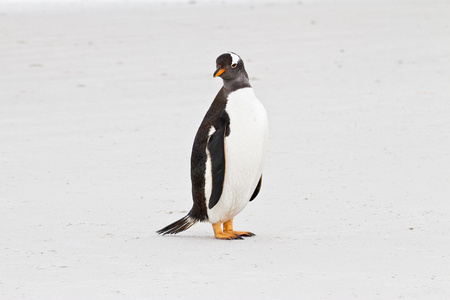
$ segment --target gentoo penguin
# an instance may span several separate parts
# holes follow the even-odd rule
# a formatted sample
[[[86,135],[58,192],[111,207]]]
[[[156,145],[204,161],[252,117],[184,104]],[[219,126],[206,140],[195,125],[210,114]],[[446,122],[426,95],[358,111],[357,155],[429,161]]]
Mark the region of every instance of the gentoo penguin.
[[[188,229],[199,221],[209,221],[212,225],[216,239],[240,239],[244,236],[253,236],[253,233],[245,231],[233,231],[233,218],[251,201],[258,195],[261,185],[263,168],[266,156],[268,140],[268,121],[265,109],[256,97],[250,84],[248,75],[245,69],[243,60],[236,53],[230,52],[219,56],[216,61],[216,70],[212,77],[221,77],[223,81],[223,86],[218,93],[206,114],[195,137],[191,157],[191,172],[193,207],[185,217],[157,231],[160,234],[175,234]]]

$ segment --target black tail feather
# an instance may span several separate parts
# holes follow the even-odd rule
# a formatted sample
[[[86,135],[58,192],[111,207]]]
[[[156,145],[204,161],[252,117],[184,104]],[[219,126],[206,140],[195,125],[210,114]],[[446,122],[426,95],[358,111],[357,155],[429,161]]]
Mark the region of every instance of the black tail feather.
[[[176,234],[180,232],[184,231],[188,229],[197,223],[199,220],[192,217],[189,214],[184,217],[161,229],[156,232],[159,234],[165,235],[168,234]]]

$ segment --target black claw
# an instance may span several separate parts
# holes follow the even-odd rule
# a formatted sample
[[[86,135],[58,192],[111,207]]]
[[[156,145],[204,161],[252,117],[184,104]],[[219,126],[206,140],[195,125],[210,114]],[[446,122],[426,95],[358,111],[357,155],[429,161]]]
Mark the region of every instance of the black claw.
[[[248,233],[240,235],[241,237],[245,236],[243,237],[250,237],[255,236],[255,234],[251,232],[248,232]]]

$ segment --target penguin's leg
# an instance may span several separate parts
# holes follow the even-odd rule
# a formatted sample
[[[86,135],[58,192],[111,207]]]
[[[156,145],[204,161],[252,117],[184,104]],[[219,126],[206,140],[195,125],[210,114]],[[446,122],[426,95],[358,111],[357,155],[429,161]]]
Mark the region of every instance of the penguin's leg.
[[[233,234],[239,236],[248,236],[248,237],[256,235],[254,233],[245,231],[234,231],[233,228],[233,219],[231,219],[223,223],[223,229],[224,233]]]
[[[242,239],[242,237],[236,234],[222,231],[222,224],[223,223],[219,222],[212,225],[213,227],[215,238],[219,239],[230,240],[238,239]]]

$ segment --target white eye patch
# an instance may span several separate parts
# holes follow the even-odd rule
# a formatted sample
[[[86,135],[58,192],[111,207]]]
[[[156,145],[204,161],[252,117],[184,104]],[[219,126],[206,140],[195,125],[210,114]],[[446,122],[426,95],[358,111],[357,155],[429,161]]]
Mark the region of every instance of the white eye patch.
[[[229,52],[229,54],[230,54],[232,58],[232,62],[231,66],[235,65],[233,66],[236,67],[240,59],[240,57],[236,54],[232,52]]]

